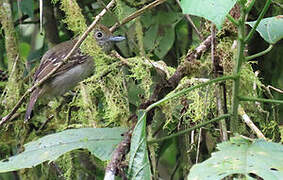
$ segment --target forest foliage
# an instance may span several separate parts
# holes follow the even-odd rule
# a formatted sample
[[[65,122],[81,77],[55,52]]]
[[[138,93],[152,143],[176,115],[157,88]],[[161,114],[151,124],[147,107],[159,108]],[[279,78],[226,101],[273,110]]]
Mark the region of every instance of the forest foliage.
[[[224,179],[280,179],[283,175],[281,135],[280,130],[283,109],[277,104],[283,104],[281,95],[283,87],[280,68],[282,57],[283,20],[282,9],[283,3],[279,0],[258,2],[254,0],[189,0],[164,0],[148,1],[120,0],[104,1],[48,0],[40,1],[28,0],[16,1],[0,0],[0,94],[0,111],[2,120],[0,122],[0,179],[114,179],[115,175],[123,179]],[[79,84],[73,91],[52,100],[40,100],[35,109],[31,120],[27,124],[23,121],[28,97],[31,91],[33,74],[43,54],[56,44],[82,35],[97,18],[101,18],[99,22],[110,28],[114,34],[126,36],[127,40],[115,45],[115,50],[108,55],[101,51],[90,33],[80,47],[83,52],[92,56],[96,64],[94,74]],[[108,3],[114,4],[100,16]],[[16,105],[20,99],[22,104]]]

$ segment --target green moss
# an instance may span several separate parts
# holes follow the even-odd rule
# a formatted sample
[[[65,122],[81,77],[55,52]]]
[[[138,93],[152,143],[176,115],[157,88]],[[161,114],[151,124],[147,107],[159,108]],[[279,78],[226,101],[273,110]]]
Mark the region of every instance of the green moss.
[[[128,59],[129,64],[131,68],[130,67],[131,74],[129,77],[136,79],[139,83],[141,88],[144,89],[146,99],[150,97],[150,91],[151,87],[153,84],[151,74],[151,70],[152,66],[146,59],[139,57],[134,57],[136,58],[132,58]]]
[[[144,44],[143,39],[144,35],[143,32],[143,28],[139,18],[137,18],[135,22],[135,27],[136,35],[138,43],[138,45],[140,56],[144,57],[145,55]]]
[[[9,2],[8,1],[6,2],[0,3],[0,21],[3,29],[5,33],[5,46],[7,57],[9,75],[9,79],[6,85],[6,90],[5,88],[6,93],[2,100],[1,101],[8,111],[15,105],[20,97],[20,92],[22,88],[22,80],[21,82],[23,72],[23,68],[24,66],[19,55],[19,49],[17,39],[16,30],[15,32],[13,21],[11,9]]]

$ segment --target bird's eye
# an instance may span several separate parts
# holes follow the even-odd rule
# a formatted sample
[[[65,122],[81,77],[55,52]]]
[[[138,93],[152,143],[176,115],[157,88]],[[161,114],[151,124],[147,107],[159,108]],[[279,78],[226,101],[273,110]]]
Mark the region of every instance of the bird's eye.
[[[98,38],[102,38],[103,34],[103,33],[99,31],[97,32],[96,33],[96,37]]]

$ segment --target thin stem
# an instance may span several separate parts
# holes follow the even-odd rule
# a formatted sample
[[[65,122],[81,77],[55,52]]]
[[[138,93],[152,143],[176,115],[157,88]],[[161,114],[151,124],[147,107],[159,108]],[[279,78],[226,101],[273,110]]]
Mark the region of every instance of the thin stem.
[[[244,120],[244,121],[252,130],[253,131],[254,131],[258,138],[262,138],[262,139],[266,140],[266,137],[264,135],[259,129],[253,122],[249,116],[247,114],[244,109],[240,106],[239,107],[238,112],[239,110],[239,115],[241,115],[243,120]]]
[[[245,96],[239,96],[239,100],[242,101],[256,101],[261,102],[272,103],[276,103],[283,104],[283,100],[268,99],[260,98],[251,97]]]
[[[244,59],[248,60],[246,61],[251,60],[264,55],[271,51],[273,47],[273,46],[271,43],[268,48],[265,50],[256,54],[249,56]]]
[[[271,0],[267,0],[265,5],[258,18],[255,24],[249,33],[245,40],[245,43],[249,42],[256,30],[260,22],[264,16],[268,9],[271,3]]]
[[[123,25],[134,19],[144,13],[146,10],[156,7],[156,6],[161,4],[165,2],[167,0],[157,0],[153,2],[136,11],[127,17],[123,19],[120,23],[115,23],[110,29],[111,32],[115,31],[118,27]]]
[[[178,92],[168,96],[160,100],[155,103],[152,104],[146,108],[146,110],[147,112],[151,110],[153,108],[171,99],[176,98],[186,93],[195,89],[197,89],[208,85],[211,84],[227,80],[232,79],[239,78],[236,76],[233,75],[229,76],[225,76],[214,79],[211,80],[201,84],[185,89],[182,90]]]
[[[148,144],[160,142],[166,140],[182,135],[186,133],[202,127],[207,125],[208,124],[218,121],[222,119],[228,118],[231,115],[229,114],[223,114],[223,115],[216,118],[210,120],[206,122],[200,124],[188,129],[182,131],[178,131],[180,132],[161,138],[157,139],[151,139],[147,141],[148,143]]]
[[[244,25],[245,19],[245,14],[244,7],[242,4],[241,11],[241,17],[240,15],[238,30],[237,53],[235,65],[234,72],[233,71],[234,76],[238,75],[236,79],[234,81],[233,85],[232,98],[233,96],[232,103],[232,107],[231,105],[232,111],[231,109],[232,115],[230,125],[232,131],[237,132],[239,122],[238,121],[238,111],[239,101],[238,97],[240,84],[240,73],[241,65],[244,59],[244,53],[245,45],[244,41],[245,33],[245,23]]]
[[[246,13],[248,14],[252,8],[255,2],[255,0],[250,0],[246,5]]]
[[[228,13],[226,17],[234,24],[234,25],[239,26],[239,22],[229,14]]]
[[[189,22],[192,26],[196,33],[199,37],[200,40],[203,40],[203,37],[201,33],[196,26],[191,18],[189,14],[186,14],[184,15],[185,17]],[[181,8],[181,5],[180,0],[176,0],[177,3],[180,8]]]

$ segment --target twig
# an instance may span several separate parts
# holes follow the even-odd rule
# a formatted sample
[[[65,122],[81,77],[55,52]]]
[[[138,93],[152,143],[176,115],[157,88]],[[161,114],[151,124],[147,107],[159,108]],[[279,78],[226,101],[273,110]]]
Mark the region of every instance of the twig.
[[[117,51],[111,51],[114,53],[112,53],[114,57],[115,57],[119,59],[120,59],[121,62],[125,65],[129,65],[129,62],[126,60],[128,59],[126,59],[120,55]]]
[[[211,48],[211,57],[213,73],[214,78],[221,77],[223,74],[223,68],[220,64],[220,57],[216,55],[216,30],[215,25],[211,25],[211,33],[212,37]],[[224,112],[224,106],[225,102],[222,102],[226,100],[224,97],[222,100],[221,96],[221,92],[223,92],[222,96],[223,95],[225,98],[225,92],[224,90],[225,82],[221,82],[223,83],[219,83],[214,87],[216,87],[215,91],[216,95],[216,105],[217,107],[218,115],[221,115],[226,113],[228,112]],[[227,127],[225,119],[224,119],[220,121],[219,122],[220,134],[223,142],[228,140]]]
[[[167,0],[157,0],[140,9],[130,15],[122,20],[120,23],[115,23],[110,29],[111,32],[115,31],[118,27],[123,25],[134,19],[142,14],[147,10],[155,7],[165,2]]]
[[[272,4],[273,3],[281,8],[283,8],[283,5],[278,2],[277,2],[274,0],[272,0]]]
[[[283,94],[283,90],[282,90],[278,88],[276,88],[270,85],[269,84],[266,88],[269,90],[270,89],[272,89],[277,92]]]
[[[191,15],[186,14],[184,15],[189,22],[192,26],[195,31],[199,37],[200,40],[203,40],[203,37],[199,30],[197,28],[190,16]],[[180,8],[181,8],[181,5],[179,0],[176,0],[177,3]]]
[[[206,92],[204,104],[203,114],[202,117],[203,117],[201,121],[202,122],[204,122],[205,115],[207,114],[207,110],[208,98],[210,86],[207,86],[206,88]],[[198,137],[197,150],[195,163],[198,163],[199,159],[200,151],[201,138],[202,132],[202,128],[200,128],[199,131]]]
[[[40,131],[46,128],[46,126],[54,117],[54,115],[50,115],[46,120],[39,128],[37,131],[39,132]]]
[[[239,96],[239,100],[242,101],[252,101],[259,102],[272,103],[276,103],[283,104],[283,100],[271,99],[260,98],[245,96]]]
[[[65,178],[61,168],[53,161],[50,163],[51,168],[52,167],[53,167],[57,174],[60,179],[64,180],[67,178]]]
[[[131,130],[124,134],[124,139],[118,146],[113,153],[111,160],[107,166],[104,178],[104,180],[108,180],[112,179],[114,180],[115,175],[117,175],[120,166],[122,161],[124,160],[126,154],[129,152],[131,139],[132,133],[132,128]]]
[[[88,28],[79,39],[73,47],[69,52],[63,59],[62,61],[58,63],[58,64],[54,69],[38,82],[28,89],[20,99],[9,114],[2,118],[2,119],[0,122],[0,126],[2,125],[10,119],[12,115],[16,112],[23,102],[26,96],[31,93],[31,92],[42,84],[54,74],[64,63],[68,61],[68,59],[74,52],[74,51],[78,49],[82,43],[86,38],[90,32],[94,29],[97,23],[107,11],[106,9],[103,9],[95,18],[91,25]],[[111,8],[114,4],[115,0],[112,0],[107,6],[107,8]]]
[[[244,121],[252,130],[253,131],[255,132],[258,138],[262,138],[262,139],[266,140],[266,138],[263,134],[256,126],[249,117],[241,106],[239,105],[238,111],[239,115],[241,115]]]
[[[151,139],[147,141],[149,145],[150,144],[155,143],[170,139],[181,135],[189,132],[193,130],[198,129],[214,122],[216,122],[222,119],[224,119],[232,115],[228,114],[225,114],[223,115],[218,117],[202,123],[195,126],[182,131],[180,131],[177,133],[167,136],[157,139]]]
[[[197,151],[195,163],[197,164],[199,159],[200,151],[201,136],[202,132],[202,128],[200,128],[199,131],[198,138],[197,147]]]

